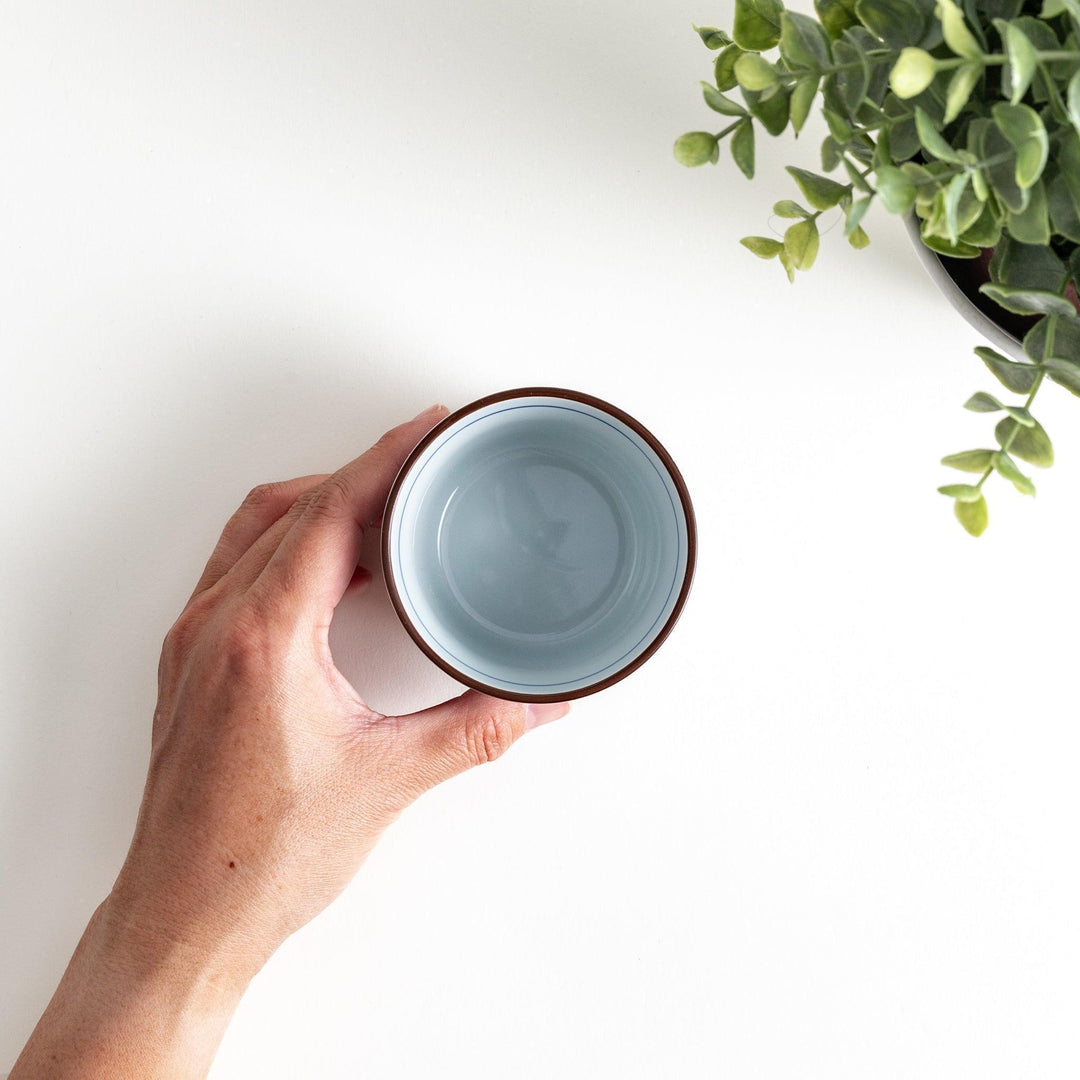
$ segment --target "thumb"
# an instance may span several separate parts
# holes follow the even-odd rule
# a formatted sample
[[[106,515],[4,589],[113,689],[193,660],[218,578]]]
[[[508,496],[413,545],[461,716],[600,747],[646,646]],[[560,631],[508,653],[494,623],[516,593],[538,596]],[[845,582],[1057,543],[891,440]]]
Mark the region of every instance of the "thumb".
[[[524,703],[499,699],[471,690],[458,697],[421,711],[396,718],[397,739],[402,741],[416,775],[422,778],[425,790],[474,766],[496,760],[528,730],[566,715],[571,707],[567,702]]]

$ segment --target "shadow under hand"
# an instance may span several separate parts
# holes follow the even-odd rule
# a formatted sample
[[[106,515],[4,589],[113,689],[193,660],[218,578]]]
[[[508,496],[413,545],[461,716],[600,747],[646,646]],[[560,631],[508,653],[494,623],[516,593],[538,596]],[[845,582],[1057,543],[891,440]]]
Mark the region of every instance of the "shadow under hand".
[[[330,628],[330,646],[336,665],[371,708],[388,715],[398,715],[424,708],[460,694],[465,688],[449,677],[422,653],[400,623],[386,590],[381,564],[381,534],[373,529],[365,537],[360,563],[372,572],[373,580],[359,595],[347,596],[339,605]]]

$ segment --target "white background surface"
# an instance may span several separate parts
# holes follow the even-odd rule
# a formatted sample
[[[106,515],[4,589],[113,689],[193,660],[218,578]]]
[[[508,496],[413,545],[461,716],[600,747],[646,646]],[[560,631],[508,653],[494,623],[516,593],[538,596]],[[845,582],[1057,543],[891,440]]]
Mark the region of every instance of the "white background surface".
[[[970,351],[978,341],[924,278],[898,221],[872,215],[865,253],[826,236],[817,268],[794,287],[736,245],[745,232],[766,232],[771,201],[795,194],[782,163],[815,167],[819,128],[800,141],[759,139],[758,181],[748,185],[729,162],[691,173],[672,162],[669,145],[682,130],[718,126],[698,96],[711,65],[689,22],[731,23],[727,0],[347,3],[341,0],[216,3],[0,4],[1,430],[5,479],[0,652],[0,1071],[14,1059],[126,851],[146,764],[158,649],[227,516],[253,483],[337,467],[391,425],[437,399],[451,406],[515,384],[565,384],[612,399],[652,428],[682,465],[699,513],[698,582],[673,637],[639,673],[527,738],[504,759],[429,793],[392,829],[344,897],[282,949],[253,985],[220,1049],[214,1079],[304,1077],[1056,1077],[1077,1074],[1080,993],[1076,664],[1077,402],[1052,385],[1038,405],[1059,455],[1031,501],[991,483],[991,527],[979,542],[962,533],[939,494],[939,455],[988,442],[993,420],[961,411],[968,393],[994,386]],[[341,610],[332,635],[340,665],[379,709],[408,710],[454,690],[409,644],[378,587]]]

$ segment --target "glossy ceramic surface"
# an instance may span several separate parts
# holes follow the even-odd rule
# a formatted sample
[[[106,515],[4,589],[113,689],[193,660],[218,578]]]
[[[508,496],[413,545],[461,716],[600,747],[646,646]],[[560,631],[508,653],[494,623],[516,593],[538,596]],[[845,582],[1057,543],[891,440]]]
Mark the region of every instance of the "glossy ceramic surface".
[[[391,595],[405,626],[432,658],[461,681],[499,695],[530,700],[576,697],[612,682],[640,662],[670,628],[686,594],[693,565],[694,523],[684,484],[663,448],[635,421],[603,402],[566,391],[533,389],[494,396],[449,417],[414,451],[394,486],[384,520],[384,566]]]

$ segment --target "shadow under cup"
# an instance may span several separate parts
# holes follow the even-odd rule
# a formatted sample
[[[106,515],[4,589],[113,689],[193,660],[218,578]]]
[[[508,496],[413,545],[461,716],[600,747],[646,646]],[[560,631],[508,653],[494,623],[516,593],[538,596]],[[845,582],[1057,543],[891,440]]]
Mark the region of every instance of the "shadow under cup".
[[[591,693],[621,678],[650,655],[669,631],[684,602],[693,571],[695,536],[692,508],[681,476],[663,447],[631,417],[601,400],[562,389],[534,388],[493,395],[452,414],[423,439],[397,477],[384,517],[384,568],[391,597],[403,624],[424,651],[455,679],[495,695],[522,700],[562,700]]]

